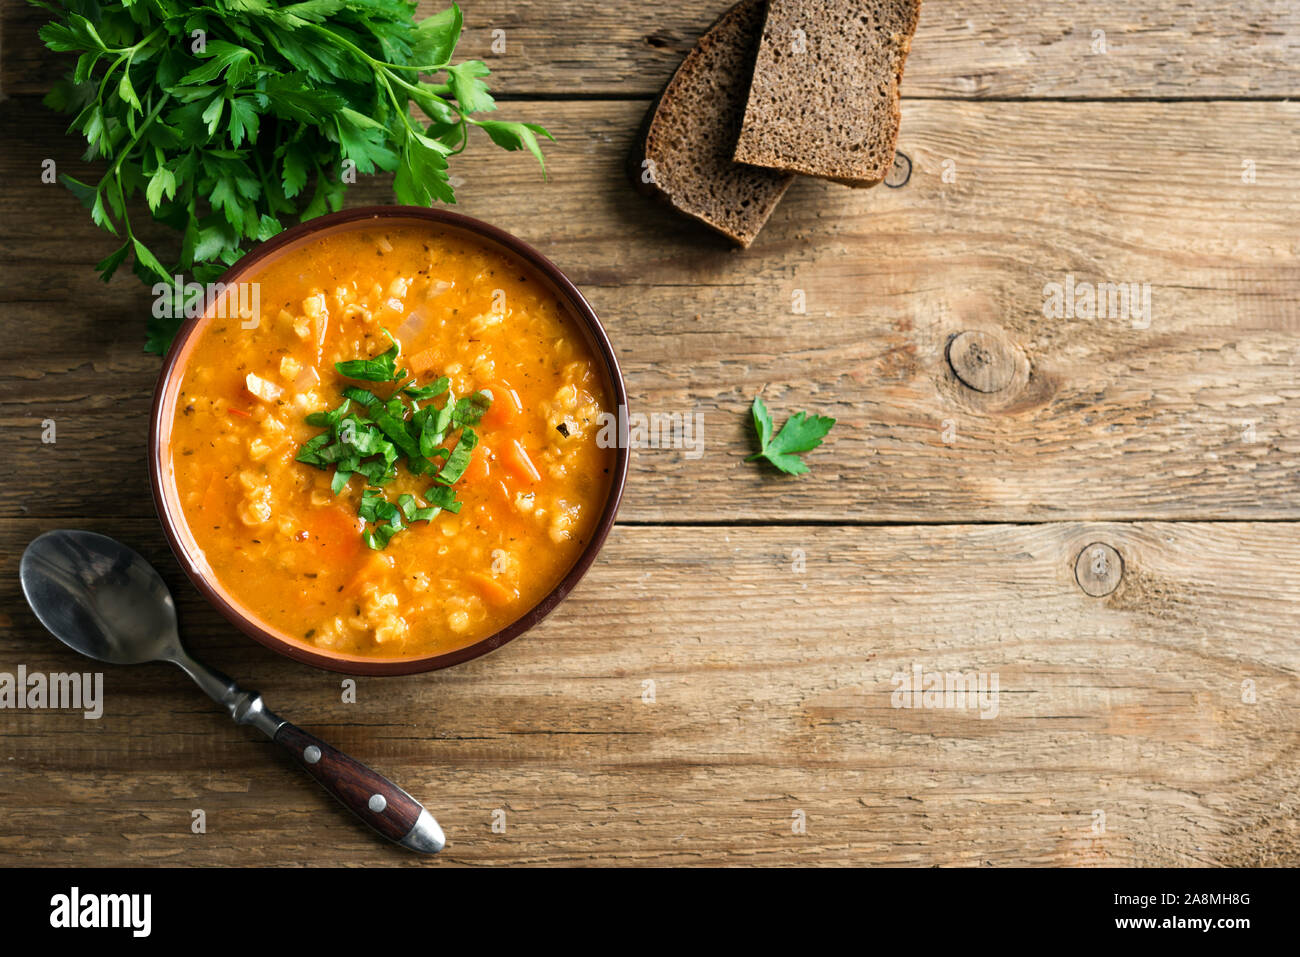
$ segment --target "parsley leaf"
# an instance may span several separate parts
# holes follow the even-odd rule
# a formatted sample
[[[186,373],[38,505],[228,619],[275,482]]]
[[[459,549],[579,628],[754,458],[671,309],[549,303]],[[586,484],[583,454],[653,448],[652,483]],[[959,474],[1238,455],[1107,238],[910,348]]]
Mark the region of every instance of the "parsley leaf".
[[[400,346],[395,340],[389,350],[377,356],[335,363],[336,370],[342,375],[348,378],[364,381],[385,382],[392,381],[397,378],[396,361],[400,354]]]
[[[537,159],[545,175],[545,162],[538,139],[539,135],[554,141],[553,135],[543,127],[535,124],[508,121],[488,120],[471,120],[475,125],[484,130],[495,144],[509,151],[526,149]]]
[[[477,444],[478,437],[472,430],[463,429],[460,438],[437,477],[438,481],[447,485],[453,484],[462,477],[470,461],[473,451]]]
[[[454,490],[447,486],[434,486],[426,491],[425,497],[431,504],[448,511],[455,513],[460,511],[462,503],[456,500]]]
[[[417,387],[413,386],[406,386],[403,391],[414,399],[422,401],[435,398],[448,390],[450,383],[449,377],[443,376],[430,385]]]
[[[451,413],[451,427],[460,427],[477,425],[490,406],[491,398],[487,393],[479,391],[455,401]]]
[[[472,60],[447,68],[448,82],[455,97],[465,112],[478,112],[494,110],[495,105],[482,78],[491,74],[489,69],[482,61]]]
[[[817,448],[836,421],[833,417],[811,416],[804,412],[798,412],[791,416],[773,437],[773,420],[766,406],[761,399],[756,397],[752,406],[752,415],[760,447],[759,451],[747,457],[746,462],[762,458],[783,472],[793,475],[806,474],[810,469],[797,454]]]
[[[344,387],[342,392],[345,397],[363,406],[368,407],[379,403],[380,399],[372,392],[355,387]]]

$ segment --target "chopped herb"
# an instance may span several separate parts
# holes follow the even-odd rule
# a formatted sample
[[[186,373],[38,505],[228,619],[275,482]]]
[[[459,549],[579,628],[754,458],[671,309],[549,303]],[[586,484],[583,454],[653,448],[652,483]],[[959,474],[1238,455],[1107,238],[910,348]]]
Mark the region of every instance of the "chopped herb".
[[[411,460],[412,470],[418,474],[425,469],[415,467],[419,461],[424,458],[421,454],[417,441],[412,439],[408,433],[405,421],[386,409],[380,409],[375,413],[374,420],[376,424],[401,451]]]
[[[400,354],[400,345],[395,339],[390,349],[378,356],[335,363],[335,369],[345,377],[364,381],[387,382],[397,379],[396,360]]]
[[[777,434],[773,436],[773,420],[761,398],[755,398],[752,407],[753,419],[760,447],[759,451],[747,457],[746,462],[762,458],[783,472],[793,475],[805,474],[810,469],[797,455],[816,448],[836,422],[834,418],[819,416],[809,416],[804,412],[795,413],[785,423]]]
[[[336,426],[350,408],[351,400],[345,398],[342,404],[334,410],[312,413],[306,417],[307,424],[315,426]]]
[[[419,507],[415,497],[410,494],[401,494],[398,499],[399,506],[408,521],[428,521],[435,517],[442,509],[437,506]]]
[[[324,468],[328,463],[319,453],[322,448],[330,442],[332,436],[327,432],[314,437],[301,447],[296,457],[298,461]]]
[[[308,414],[306,422],[326,429],[300,446],[296,460],[324,470],[334,469],[330,488],[336,496],[346,488],[353,474],[360,474],[366,481],[357,513],[367,525],[360,535],[369,549],[382,549],[413,521],[432,521],[441,511],[460,512],[461,505],[452,486],[462,477],[478,444],[478,436],[472,429],[491,406],[491,394],[480,391],[458,400],[451,392],[449,379],[444,376],[427,385],[407,384],[406,374],[395,367],[402,348],[395,338],[391,347],[378,356],[336,363],[336,369],[346,377],[367,381],[395,383],[388,398],[353,386],[343,388],[343,401],[336,408]],[[382,487],[396,479],[398,462],[404,462],[411,475],[434,474],[437,483],[425,493],[426,506],[410,493],[399,494],[396,505],[386,499]],[[444,443],[459,429],[455,444],[449,450]],[[431,401],[446,394],[442,407],[434,406]]]
[[[447,486],[436,485],[426,491],[425,498],[433,505],[456,514],[460,511],[462,503],[456,500],[454,490]]]
[[[402,390],[414,399],[422,401],[435,398],[448,390],[451,381],[444,376],[427,386],[407,386]]]
[[[397,532],[403,529],[399,526],[387,524],[377,526],[373,530],[368,528],[363,530],[361,534],[363,543],[368,547],[374,550],[380,550],[385,549],[391,539]]]
[[[452,425],[458,426],[477,425],[490,406],[491,398],[490,394],[481,391],[456,401],[451,414]]]
[[[368,407],[379,403],[380,399],[371,392],[356,387],[348,386],[342,390],[343,395],[352,401],[354,401],[363,406]]]
[[[437,476],[438,481],[447,485],[452,485],[462,477],[470,461],[473,451],[477,444],[477,434],[467,428],[462,430],[461,436],[445,464]]]

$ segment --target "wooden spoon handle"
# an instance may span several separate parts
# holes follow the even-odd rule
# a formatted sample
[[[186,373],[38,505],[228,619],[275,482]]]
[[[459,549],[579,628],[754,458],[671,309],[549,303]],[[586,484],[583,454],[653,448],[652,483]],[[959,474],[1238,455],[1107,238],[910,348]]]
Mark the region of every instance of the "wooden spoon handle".
[[[420,853],[435,854],[445,846],[445,837],[434,817],[404,790],[373,770],[271,712],[258,692],[243,688],[226,675],[196,660],[177,644],[168,659],[183,669],[207,694],[224,707],[236,724],[256,728],[290,753],[309,774],[342,804],[378,833],[402,846]]]
[[[284,722],[275,733],[273,740],[291,754],[308,773],[342,804],[382,836],[412,850],[423,853],[436,853],[445,845],[444,835],[432,815],[405,791],[383,776],[321,740],[290,723]]]

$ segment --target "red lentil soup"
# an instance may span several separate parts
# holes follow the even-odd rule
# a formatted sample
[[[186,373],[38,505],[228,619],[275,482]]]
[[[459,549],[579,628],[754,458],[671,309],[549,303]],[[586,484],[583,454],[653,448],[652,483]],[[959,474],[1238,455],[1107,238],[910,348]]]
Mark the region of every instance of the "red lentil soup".
[[[164,474],[169,468],[195,560],[231,601],[273,634],[332,655],[393,659],[439,655],[468,647],[512,624],[544,599],[575,565],[595,532],[612,485],[616,451],[598,438],[612,414],[607,372],[576,318],[528,263],[464,231],[440,225],[378,219],[313,238],[240,277],[259,286],[258,322],[209,315],[186,343],[163,459]],[[454,486],[462,508],[409,524],[380,550],[364,544],[358,514],[368,481],[358,473],[336,494],[330,486],[335,473],[296,460],[303,444],[323,431],[304,420],[338,405],[344,387],[375,387],[343,377],[334,364],[377,355],[390,348],[394,338],[401,346],[399,362],[420,384],[445,376],[456,397],[484,390],[491,398],[469,467]],[[383,490],[388,502],[406,493],[422,498],[431,479],[400,468]]]

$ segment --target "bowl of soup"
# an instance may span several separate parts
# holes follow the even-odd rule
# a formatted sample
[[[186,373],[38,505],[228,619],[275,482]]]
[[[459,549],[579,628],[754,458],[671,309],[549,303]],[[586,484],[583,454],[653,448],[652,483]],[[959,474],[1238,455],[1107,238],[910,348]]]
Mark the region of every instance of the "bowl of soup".
[[[326,669],[364,675],[410,674],[454,665],[498,648],[538,623],[565,598],[590,567],[613,524],[628,470],[627,442],[618,441],[627,395],[617,359],[597,316],[572,282],[545,257],[509,233],[460,214],[414,207],[367,207],[324,216],[277,235],[237,262],[217,285],[178,297],[190,311],[163,364],[152,413],[150,469],[155,504],[171,546],[188,577],[225,617],[255,640],[296,660]]]

